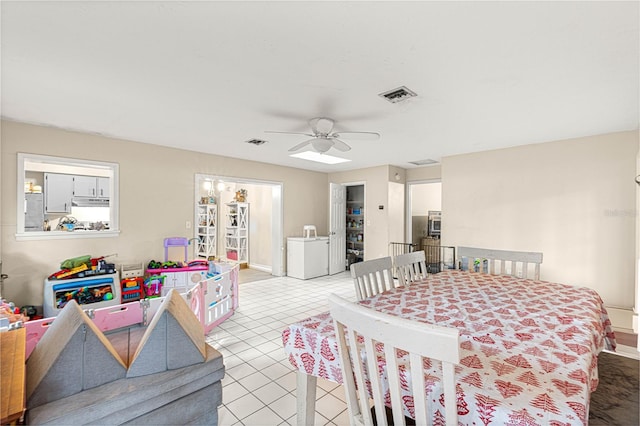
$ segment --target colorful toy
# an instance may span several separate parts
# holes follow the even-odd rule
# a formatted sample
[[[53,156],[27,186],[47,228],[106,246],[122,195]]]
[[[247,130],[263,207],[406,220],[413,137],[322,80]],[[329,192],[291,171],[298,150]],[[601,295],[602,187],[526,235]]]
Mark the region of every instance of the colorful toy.
[[[164,257],[165,262],[169,260],[169,248],[174,247],[184,247],[184,262],[187,262],[188,252],[187,253],[189,243],[187,238],[181,237],[171,237],[164,239],[164,249],[165,259]]]
[[[64,260],[60,265],[60,270],[67,269],[72,269],[80,266],[84,264],[84,265],[91,266],[91,255],[85,255],[81,256]]]
[[[107,263],[104,259],[111,256],[115,256],[115,254],[104,256],[93,258],[89,255],[81,256],[75,258],[67,259],[60,264],[61,270],[52,274],[48,278],[49,280],[60,279],[81,278],[88,276],[110,273],[108,274],[115,273],[115,264],[111,263]]]
[[[3,299],[0,299],[0,318],[7,318],[10,324],[19,321],[25,322],[29,320],[29,317],[21,313],[20,308],[17,308],[13,302],[7,302]]]
[[[164,285],[164,281],[166,277],[165,275],[151,275],[144,280],[145,293],[148,298],[159,297],[162,295],[162,286]]]
[[[107,300],[113,300],[114,296],[110,285],[105,285],[103,286],[90,288],[86,286],[75,289],[71,291],[60,291],[56,292],[56,307],[61,310],[70,300],[74,300],[79,304],[83,305],[95,303]]]
[[[60,279],[61,279],[74,276],[80,272],[88,270],[88,265],[83,263],[78,266],[60,273],[55,273],[55,278]]]
[[[159,269],[162,267],[162,263],[154,260],[151,260],[148,265],[148,269]]]
[[[140,300],[145,298],[144,281],[142,277],[135,277],[131,278],[125,278],[121,280],[121,295],[123,303],[131,302]]]

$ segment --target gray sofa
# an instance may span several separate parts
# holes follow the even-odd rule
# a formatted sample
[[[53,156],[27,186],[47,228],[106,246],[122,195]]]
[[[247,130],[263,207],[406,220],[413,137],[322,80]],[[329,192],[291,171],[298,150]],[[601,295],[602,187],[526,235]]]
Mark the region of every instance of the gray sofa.
[[[103,334],[75,302],[71,302],[61,311],[37,345],[27,361],[26,369],[27,423],[31,425],[68,425],[91,424],[109,425],[132,424],[175,425],[198,424],[217,425],[218,417],[217,409],[222,401],[221,381],[225,373],[222,355],[205,342],[202,326],[178,293],[171,291],[147,327],[129,327],[107,335]]]

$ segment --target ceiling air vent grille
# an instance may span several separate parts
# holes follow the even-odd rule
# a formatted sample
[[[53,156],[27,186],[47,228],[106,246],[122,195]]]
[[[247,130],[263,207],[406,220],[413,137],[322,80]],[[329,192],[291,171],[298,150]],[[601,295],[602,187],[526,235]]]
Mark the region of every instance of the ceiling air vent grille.
[[[408,163],[413,164],[418,166],[421,166],[433,164],[435,164],[439,163],[435,160],[431,159],[423,159],[425,160],[412,161]]]
[[[413,97],[417,96],[417,94],[406,87],[401,85],[401,87],[384,92],[378,95],[388,100],[388,101],[392,103],[397,103]]]
[[[247,140],[246,143],[255,145],[258,146],[267,143],[267,141],[259,139],[253,138],[254,139]]]

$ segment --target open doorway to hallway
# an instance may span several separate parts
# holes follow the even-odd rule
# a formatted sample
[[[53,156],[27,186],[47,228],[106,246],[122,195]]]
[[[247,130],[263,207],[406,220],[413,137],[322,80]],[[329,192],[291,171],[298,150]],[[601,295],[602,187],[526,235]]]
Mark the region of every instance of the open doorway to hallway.
[[[415,251],[424,250],[428,269],[435,272],[440,271],[444,263],[452,263],[454,259],[446,260],[441,247],[441,225],[442,213],[441,209],[442,189],[441,181],[407,182],[407,196],[406,241],[411,242]]]
[[[423,244],[423,239],[441,239],[439,223],[441,219],[442,193],[442,186],[440,181],[407,182],[407,211],[408,215],[407,220],[407,236],[406,241],[409,241],[420,250]]]
[[[241,262],[249,268],[276,276],[283,276],[283,214],[282,183],[277,182],[261,181],[223,176],[197,174],[195,178],[195,214],[194,239],[199,241],[203,238],[198,211],[204,211],[201,203],[206,200],[215,205],[215,227],[206,231],[216,236],[210,239],[215,246],[210,249],[218,259]],[[240,211],[238,202],[244,195],[247,217],[245,222],[241,222],[237,216]],[[240,229],[240,224],[244,225],[244,229]],[[242,254],[242,259],[237,257]]]

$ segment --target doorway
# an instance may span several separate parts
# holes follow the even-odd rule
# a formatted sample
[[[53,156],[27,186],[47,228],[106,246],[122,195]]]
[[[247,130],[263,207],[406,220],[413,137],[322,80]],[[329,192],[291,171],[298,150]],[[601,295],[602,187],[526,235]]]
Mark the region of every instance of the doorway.
[[[444,263],[452,263],[454,259],[450,259],[442,253],[441,240],[441,231],[440,227],[442,216],[442,186],[439,180],[412,182],[407,183],[407,190],[406,229],[406,241],[411,242],[415,250],[421,250],[425,251],[427,267],[431,271],[439,271]]]
[[[332,275],[349,269],[352,263],[363,261],[365,257],[365,183],[361,182],[342,184],[330,183],[330,189],[329,260],[329,274]]]
[[[211,199],[216,205],[216,230],[211,232],[215,234],[215,257],[219,259],[228,259],[228,236],[229,230],[225,228],[234,212],[229,204],[235,202],[236,194],[242,192],[247,195],[245,201],[248,206],[247,237],[245,242],[247,251],[246,263],[248,268],[269,273],[275,276],[283,276],[284,267],[283,262],[284,239],[283,226],[283,184],[278,182],[262,181],[214,175],[196,174],[195,179],[195,214],[194,239],[198,240],[202,237],[199,231],[198,207],[203,198]]]
[[[364,259],[364,227],[365,223],[364,198],[364,184],[358,185],[350,185],[346,186],[346,213],[345,217],[346,241],[345,253],[346,259],[346,269],[349,270],[352,263],[362,262]]]

